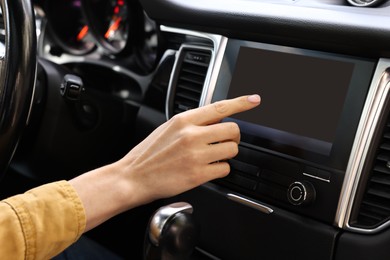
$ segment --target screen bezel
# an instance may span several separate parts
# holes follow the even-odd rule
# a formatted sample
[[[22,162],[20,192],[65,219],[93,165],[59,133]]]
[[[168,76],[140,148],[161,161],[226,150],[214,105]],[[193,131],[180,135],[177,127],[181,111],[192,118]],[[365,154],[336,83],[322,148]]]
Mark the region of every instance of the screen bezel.
[[[345,170],[347,165],[351,149],[365,101],[375,68],[376,62],[369,59],[297,48],[287,47],[254,42],[231,39],[228,41],[215,88],[212,98],[212,102],[228,98],[228,94],[240,48],[244,47],[274,51],[282,53],[301,55],[348,62],[355,64],[351,80],[337,127],[334,141],[329,154],[318,153],[310,149],[283,144],[273,140],[258,136],[245,125],[238,121],[241,131],[241,142],[248,144],[261,150],[265,150],[283,156],[291,158],[292,157],[314,164],[330,168],[341,170]],[[237,121],[233,118],[228,118],[227,121]]]

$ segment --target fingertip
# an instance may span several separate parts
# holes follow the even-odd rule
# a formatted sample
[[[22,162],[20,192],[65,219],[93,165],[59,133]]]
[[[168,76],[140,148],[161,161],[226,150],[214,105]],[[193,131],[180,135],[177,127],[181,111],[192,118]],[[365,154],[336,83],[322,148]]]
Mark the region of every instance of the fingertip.
[[[260,103],[261,99],[260,95],[256,94],[252,95],[251,95],[247,97],[247,100],[251,103],[256,104]]]

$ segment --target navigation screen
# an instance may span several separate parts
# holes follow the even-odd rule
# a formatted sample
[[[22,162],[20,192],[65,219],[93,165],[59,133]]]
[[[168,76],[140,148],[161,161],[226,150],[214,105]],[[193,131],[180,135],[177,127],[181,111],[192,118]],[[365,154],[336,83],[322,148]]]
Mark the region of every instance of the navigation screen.
[[[211,102],[243,95],[258,94],[262,97],[260,106],[248,111],[237,114],[223,120],[237,122],[241,130],[241,142],[255,149],[259,149],[285,156],[291,156],[337,169],[345,169],[355,136],[376,63],[372,60],[362,58],[317,51],[238,40],[229,40]]]
[[[239,114],[235,118],[291,133],[332,143],[335,137],[336,130],[352,75],[354,64],[347,62],[266,50],[245,47],[241,47],[239,52],[235,70],[232,77],[231,85],[229,89],[228,98],[246,94],[259,93],[263,99],[259,109]]]

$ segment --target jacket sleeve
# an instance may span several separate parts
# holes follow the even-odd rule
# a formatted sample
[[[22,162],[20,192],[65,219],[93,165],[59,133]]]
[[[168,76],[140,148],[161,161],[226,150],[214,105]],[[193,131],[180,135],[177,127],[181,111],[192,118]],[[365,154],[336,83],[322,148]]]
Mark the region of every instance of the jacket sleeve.
[[[58,181],[35,188],[25,193],[8,198],[0,202],[0,259],[49,259],[58,254],[77,240],[82,234],[85,229],[86,221],[85,212],[82,203],[73,187],[66,181]]]

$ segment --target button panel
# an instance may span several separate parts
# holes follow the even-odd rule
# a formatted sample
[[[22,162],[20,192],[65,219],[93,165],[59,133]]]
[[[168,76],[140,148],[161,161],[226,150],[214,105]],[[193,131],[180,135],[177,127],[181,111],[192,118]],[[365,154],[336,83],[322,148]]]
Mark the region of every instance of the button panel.
[[[253,199],[299,213],[313,217],[322,221],[332,222],[337,209],[337,204],[340,192],[339,185],[343,179],[343,172],[339,171],[333,171],[310,165],[297,160],[284,158],[240,145],[238,155],[233,159],[228,160],[231,168],[231,172],[227,177],[213,181],[223,186],[231,191]],[[290,186],[298,181],[301,185]]]

